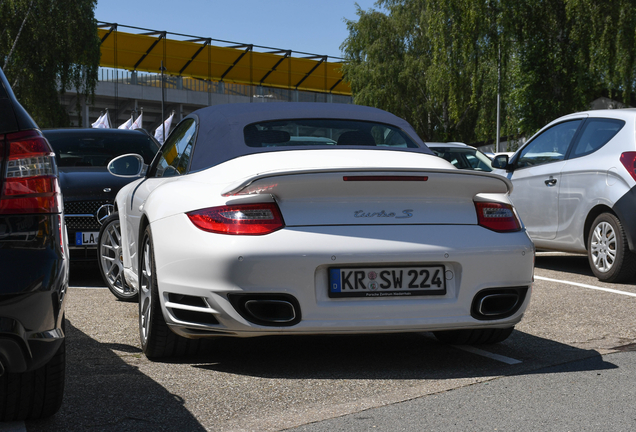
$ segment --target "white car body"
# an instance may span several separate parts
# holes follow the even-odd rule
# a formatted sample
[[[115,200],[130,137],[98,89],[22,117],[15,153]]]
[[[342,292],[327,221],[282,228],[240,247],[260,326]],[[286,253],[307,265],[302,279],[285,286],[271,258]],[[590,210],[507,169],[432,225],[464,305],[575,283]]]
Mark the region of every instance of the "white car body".
[[[425,153],[360,148],[334,148],[309,149],[284,149],[240,156],[208,168],[172,177],[144,177],[122,188],[116,199],[120,219],[125,273],[128,283],[143,292],[141,252],[146,250],[142,238],[146,226],[152,234],[156,280],[162,316],[169,328],[181,337],[194,338],[223,335],[245,337],[278,334],[339,334],[511,328],[521,319],[529,301],[533,275],[534,246],[522,227],[514,232],[495,232],[478,224],[475,201],[509,204],[508,193],[512,186],[507,179],[495,175],[457,170],[441,158]],[[331,298],[329,269],[367,268],[385,275],[399,267],[431,266],[431,273],[443,267],[445,291],[439,294],[415,296],[372,291],[370,281],[364,297]],[[193,224],[187,213],[201,209],[250,203],[273,203],[280,209],[285,227],[265,235],[229,235],[203,231]],[[474,298],[484,290],[493,290],[491,299],[506,296],[510,288],[519,292],[516,305],[501,316],[473,316]],[[294,308],[292,320],[268,322],[246,316],[246,310],[269,296],[272,302],[289,301]],[[316,104],[296,104],[298,117],[309,114]],[[252,296],[247,302],[238,308],[234,295]],[[352,116],[364,121],[366,114],[355,107]],[[407,130],[415,142],[422,143],[404,123],[400,127]],[[338,118],[347,114],[347,110],[339,107]],[[264,119],[273,115],[265,109]]]

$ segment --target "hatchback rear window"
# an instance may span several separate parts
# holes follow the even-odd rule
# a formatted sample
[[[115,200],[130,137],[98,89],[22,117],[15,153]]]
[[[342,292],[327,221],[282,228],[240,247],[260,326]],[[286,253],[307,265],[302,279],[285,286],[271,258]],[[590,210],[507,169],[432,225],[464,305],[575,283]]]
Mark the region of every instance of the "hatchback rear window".
[[[308,147],[357,146],[395,148],[420,148],[403,130],[386,124],[363,121],[331,119],[293,119],[262,122],[248,125],[244,128],[244,135],[245,143],[251,147]]]
[[[586,121],[580,136],[572,153],[571,158],[581,157],[594,152],[602,147],[620,131],[626,122],[621,120],[598,118],[591,118]]]

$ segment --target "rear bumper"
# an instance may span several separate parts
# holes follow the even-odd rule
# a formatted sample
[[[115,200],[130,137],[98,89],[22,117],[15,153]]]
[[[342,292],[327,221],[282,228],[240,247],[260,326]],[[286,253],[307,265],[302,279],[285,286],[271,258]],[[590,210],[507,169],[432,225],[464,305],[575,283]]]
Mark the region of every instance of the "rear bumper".
[[[25,216],[0,216],[0,272],[3,276],[0,282],[0,362],[6,372],[22,372],[35,369],[48,362],[59,347],[64,337],[63,324],[66,295],[68,288],[68,257],[60,245],[65,239],[60,215],[29,215]]]
[[[181,221],[176,216],[154,222],[151,226],[155,250],[156,271],[164,318],[175,332],[190,337],[223,334],[246,337],[270,334],[328,334],[424,331],[475,328],[500,328],[513,326],[520,321],[529,302],[533,275],[534,246],[525,232],[498,234],[481,227],[472,225],[369,226],[289,227],[265,236],[229,236],[207,233],[197,229],[186,219]],[[413,297],[329,298],[329,268],[362,266],[383,267],[406,264],[443,265],[446,272],[446,294]],[[270,300],[277,303],[289,296],[297,301],[302,319],[290,326],[265,326],[248,319],[233,305],[232,295],[273,295]],[[500,319],[477,320],[471,313],[473,301],[480,291],[491,289],[506,289],[511,287],[523,287],[527,293],[514,313]]]

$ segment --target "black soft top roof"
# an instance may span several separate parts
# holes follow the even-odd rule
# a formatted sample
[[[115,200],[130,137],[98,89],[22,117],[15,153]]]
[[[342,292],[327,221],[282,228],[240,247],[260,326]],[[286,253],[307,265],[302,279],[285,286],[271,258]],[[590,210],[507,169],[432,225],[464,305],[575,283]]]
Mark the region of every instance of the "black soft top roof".
[[[244,129],[249,124],[266,121],[290,119],[343,119],[376,122],[394,126],[405,132],[421,148],[401,148],[365,147],[366,150],[372,149],[394,151],[402,151],[432,154],[408,122],[388,112],[375,108],[350,104],[281,102],[279,103],[242,103],[215,105],[197,110],[184,119],[193,118],[199,122],[198,133],[192,156],[190,171],[198,171],[244,155],[263,152],[282,151],[282,148],[250,147],[245,144]],[[307,146],[286,146],[283,150],[308,150]],[[312,145],[311,150],[323,147]],[[353,148],[350,146],[338,146],[342,148]],[[335,148],[325,144],[324,148]]]

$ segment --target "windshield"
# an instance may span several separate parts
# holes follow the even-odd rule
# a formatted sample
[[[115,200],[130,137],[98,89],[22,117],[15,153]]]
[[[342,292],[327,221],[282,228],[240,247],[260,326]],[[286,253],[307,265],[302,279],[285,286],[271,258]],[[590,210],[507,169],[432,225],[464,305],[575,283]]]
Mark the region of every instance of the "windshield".
[[[43,133],[53,148],[56,154],[56,160],[58,167],[106,167],[110,160],[123,154],[136,153],[142,156],[146,164],[150,164],[159,147],[155,141],[143,132],[106,131],[102,130],[92,131],[80,130],[48,131],[44,130]]]
[[[484,154],[473,148],[440,147],[432,147],[431,149],[435,154],[453,164],[456,168],[461,169],[475,170],[488,172],[492,172],[491,160]]]
[[[366,121],[327,119],[293,119],[262,122],[248,125],[244,128],[244,135],[245,143],[251,147],[330,146],[365,146],[399,148],[420,148],[417,144],[410,139],[407,134],[394,126]]]

